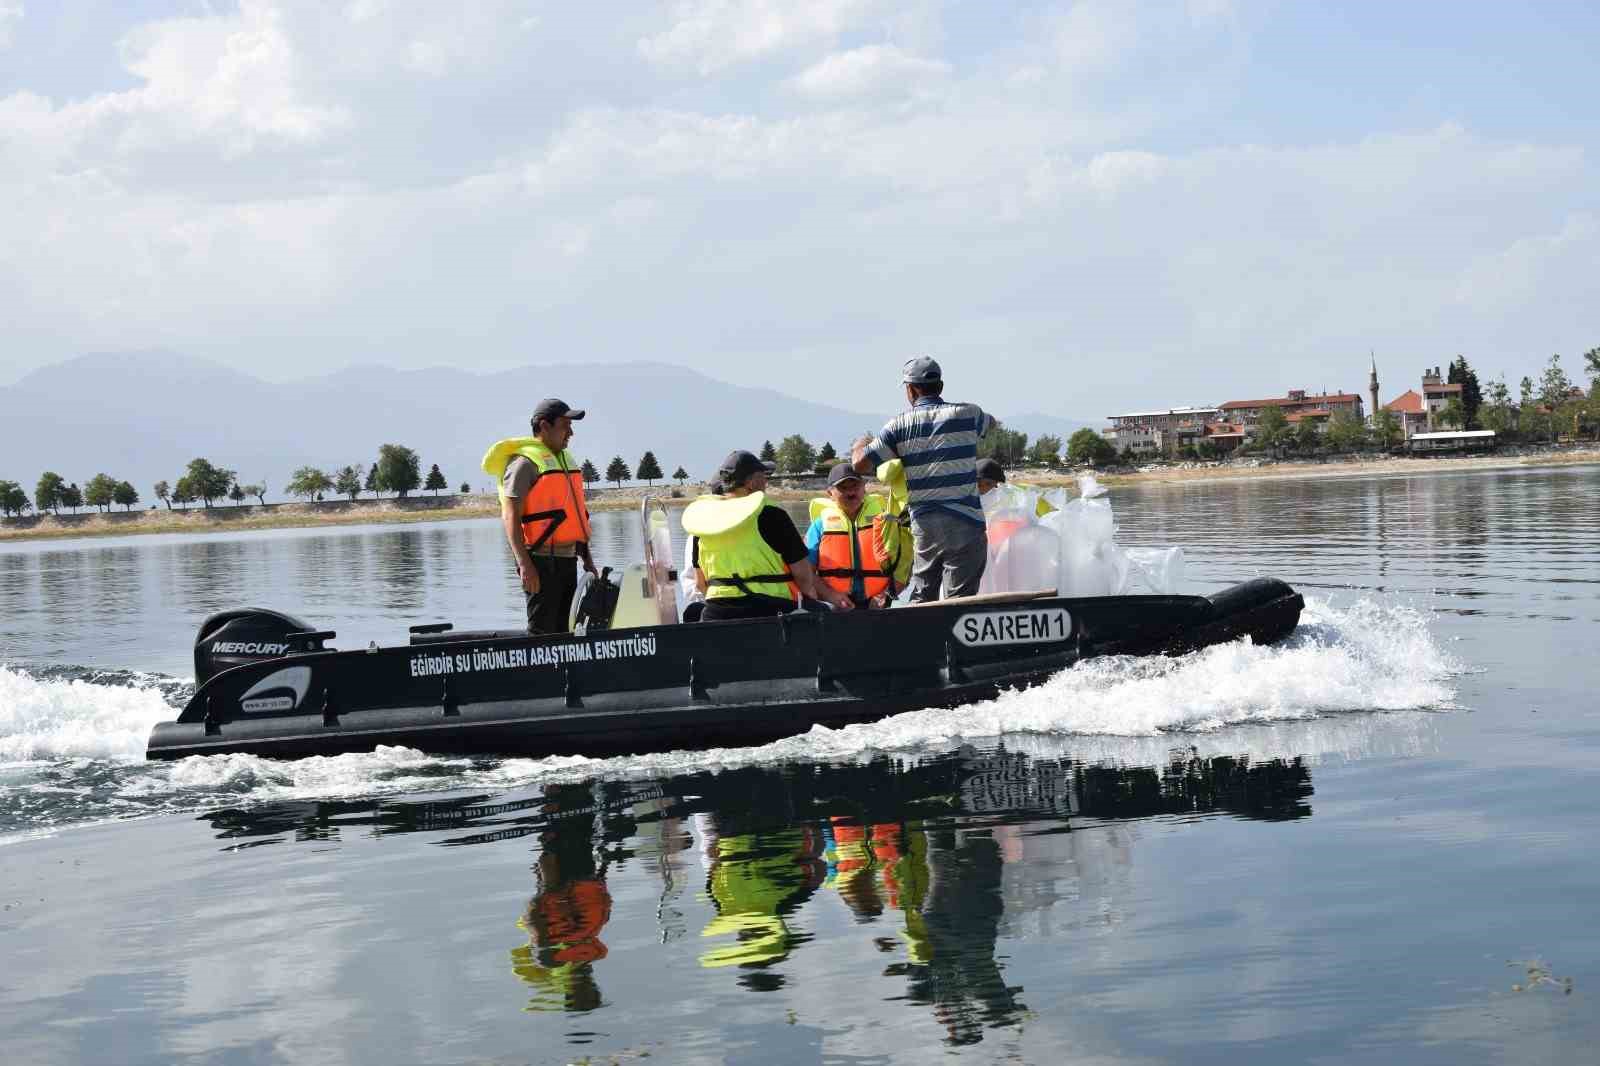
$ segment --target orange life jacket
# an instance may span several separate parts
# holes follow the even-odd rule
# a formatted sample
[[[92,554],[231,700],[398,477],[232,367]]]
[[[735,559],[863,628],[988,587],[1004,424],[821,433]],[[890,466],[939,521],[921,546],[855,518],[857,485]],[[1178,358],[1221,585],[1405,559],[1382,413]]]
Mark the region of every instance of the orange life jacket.
[[[504,499],[503,471],[515,457],[520,456],[533,463],[536,477],[520,502],[523,542],[532,550],[568,546],[591,539],[581,467],[569,451],[554,452],[534,436],[502,440],[491,447],[483,462],[483,469],[497,478],[500,494]]]
[[[558,547],[589,541],[591,537],[581,469],[567,470],[557,468],[540,471],[522,501],[521,518],[524,543],[533,551],[543,547]]]
[[[869,494],[853,523],[831,499],[813,501],[814,517],[821,517],[823,523],[819,542],[817,575],[831,587],[848,595],[852,591],[854,579],[860,576],[868,600],[891,590],[891,577],[878,561],[874,540],[874,517],[883,512],[882,500]]]

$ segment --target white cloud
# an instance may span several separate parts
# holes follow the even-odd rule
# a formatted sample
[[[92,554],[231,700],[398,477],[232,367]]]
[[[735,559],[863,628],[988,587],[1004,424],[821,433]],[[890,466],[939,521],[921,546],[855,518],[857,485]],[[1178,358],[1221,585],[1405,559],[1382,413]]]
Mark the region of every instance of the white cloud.
[[[0,306],[14,358],[41,362],[95,348],[163,345],[221,357],[267,356],[280,374],[366,357],[402,364],[519,362],[553,350],[607,360],[652,355],[741,381],[765,381],[771,367],[800,368],[783,387],[832,400],[829,370],[927,348],[957,368],[1014,367],[985,384],[1000,411],[1048,405],[1065,415],[1112,409],[1151,385],[1177,403],[1278,383],[1347,350],[1485,353],[1571,349],[1555,340],[1590,323],[1600,202],[1579,147],[1483,138],[1464,125],[1285,144],[1218,144],[1180,89],[1225,76],[1232,23],[1224,7],[1196,23],[1190,8],[1079,7],[1023,25],[978,55],[930,22],[908,40],[869,41],[884,16],[872,4],[676,6],[673,23],[544,9],[530,26],[523,5],[295,4],[250,0],[228,14],[150,23],[128,34],[123,53],[136,86],[64,102],[24,91],[0,99]],[[665,87],[653,64],[723,73]],[[1174,80],[1159,95],[1141,96],[1154,69]],[[1063,63],[1064,31],[1078,59]]]
[[[24,19],[26,11],[22,0],[0,0],[0,50],[4,50],[10,47],[14,41],[16,27]]]
[[[807,0],[798,4],[789,0],[679,0],[673,5],[671,26],[661,32],[644,37],[637,43],[640,54],[652,63],[668,68],[693,70],[702,75],[710,75],[734,66],[820,41],[829,42],[891,7],[882,0]]]
[[[904,94],[927,82],[945,78],[951,71],[951,64],[910,54],[893,45],[873,45],[829,55],[793,79],[791,85],[802,94],[815,99],[833,101],[864,96],[888,90]]]

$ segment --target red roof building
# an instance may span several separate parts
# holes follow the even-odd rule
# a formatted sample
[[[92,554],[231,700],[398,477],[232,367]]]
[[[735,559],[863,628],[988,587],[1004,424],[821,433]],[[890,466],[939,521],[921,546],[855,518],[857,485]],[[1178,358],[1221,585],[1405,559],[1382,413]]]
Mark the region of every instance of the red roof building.
[[[1362,398],[1356,394],[1343,393],[1331,394],[1325,393],[1311,394],[1303,390],[1290,390],[1286,396],[1266,399],[1233,401],[1221,405],[1219,412],[1229,420],[1252,425],[1258,421],[1262,410],[1270,406],[1278,406],[1291,421],[1306,417],[1327,419],[1337,410],[1347,410],[1364,419]]]
[[[1384,409],[1393,413],[1397,416],[1404,439],[1409,440],[1415,433],[1425,431],[1428,423],[1427,411],[1422,397],[1416,390],[1408,390],[1399,397],[1384,405]]]

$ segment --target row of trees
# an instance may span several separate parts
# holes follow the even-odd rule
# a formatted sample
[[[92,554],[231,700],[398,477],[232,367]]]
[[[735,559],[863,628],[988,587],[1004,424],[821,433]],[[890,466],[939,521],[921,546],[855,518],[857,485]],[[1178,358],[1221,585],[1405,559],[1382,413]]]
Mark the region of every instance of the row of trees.
[[[380,447],[377,460],[368,468],[358,463],[345,466],[331,472],[312,466],[304,466],[294,471],[284,490],[284,494],[309,499],[321,499],[327,492],[344,495],[354,502],[363,491],[373,493],[392,492],[402,498],[419,488],[435,493],[449,489],[448,481],[437,464],[432,464],[426,476],[422,475],[420,456],[412,449],[398,444],[385,444]],[[470,491],[469,483],[463,482],[458,490],[464,494]]]
[[[624,480],[644,480],[651,485],[656,480],[665,478],[660,464],[652,451],[647,450],[638,462],[637,470],[632,469],[620,455],[612,458],[605,471],[605,480],[615,483],[619,487]],[[600,474],[589,460],[585,460],[582,465],[582,475],[585,482],[591,484],[600,481]],[[690,476],[680,464],[671,476],[681,484]]]
[[[1600,346],[1585,352],[1583,371],[1591,382],[1587,395],[1568,375],[1558,354],[1552,355],[1537,382],[1526,375],[1520,380],[1515,401],[1503,377],[1489,385],[1476,408],[1469,409],[1464,398],[1459,411],[1449,405],[1442,414],[1449,423],[1467,428],[1486,428],[1508,437],[1532,440],[1553,440],[1563,433],[1580,434],[1586,424],[1600,436]]]
[[[1446,382],[1461,385],[1460,397],[1452,397],[1434,420],[1449,429],[1488,429],[1510,439],[1553,440],[1565,431],[1578,435],[1586,423],[1600,433],[1600,395],[1595,386],[1600,383],[1600,346],[1584,353],[1582,371],[1592,382],[1587,394],[1568,374],[1558,353],[1551,356],[1537,380],[1525,375],[1518,384],[1515,396],[1503,376],[1484,387],[1464,356],[1458,356],[1450,365]]]
[[[139,493],[129,482],[101,473],[92,478],[81,488],[75,483],[69,483],[57,472],[47,471],[38,479],[31,501],[24,487],[15,481],[0,480],[0,512],[7,516],[20,515],[31,506],[41,513],[48,511],[56,513],[63,507],[73,511],[88,505],[107,512],[116,504],[128,509],[139,502]]]

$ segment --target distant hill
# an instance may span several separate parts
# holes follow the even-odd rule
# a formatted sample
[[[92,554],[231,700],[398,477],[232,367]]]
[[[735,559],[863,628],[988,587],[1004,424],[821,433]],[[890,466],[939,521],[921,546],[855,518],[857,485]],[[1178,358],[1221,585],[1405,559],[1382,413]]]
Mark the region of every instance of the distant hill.
[[[1060,438],[1064,446],[1075,431],[1088,427],[1097,431],[1103,426],[1101,422],[1090,422],[1037,413],[1030,413],[1014,416],[999,416],[1007,428],[1027,433],[1030,443],[1045,435],[1054,435]]]
[[[442,367],[412,371],[367,365],[285,383],[268,383],[239,368],[167,351],[94,353],[38,370],[0,391],[0,477],[19,481],[28,491],[46,468],[82,485],[98,471],[131,481],[148,505],[155,480],[174,481],[190,459],[201,455],[237,472],[242,482],[262,480],[277,498],[294,468],[308,464],[330,469],[349,463],[371,464],[381,443],[401,443],[418,451],[425,467],[437,462],[453,488],[465,480],[478,490],[490,483],[477,464],[493,440],[526,432],[529,413],[539,398],[554,395],[591,411],[574,434],[573,451],[603,470],[613,454],[634,465],[646,449],[653,450],[667,474],[681,464],[696,480],[708,477],[727,451],[800,432],[815,445],[830,441],[841,451],[857,435],[877,429],[891,412],[857,413],[790,397],[774,390],[731,385],[685,368],[650,362],[529,367],[487,374]],[[1079,423],[1035,414],[1004,422],[1033,436]]]

